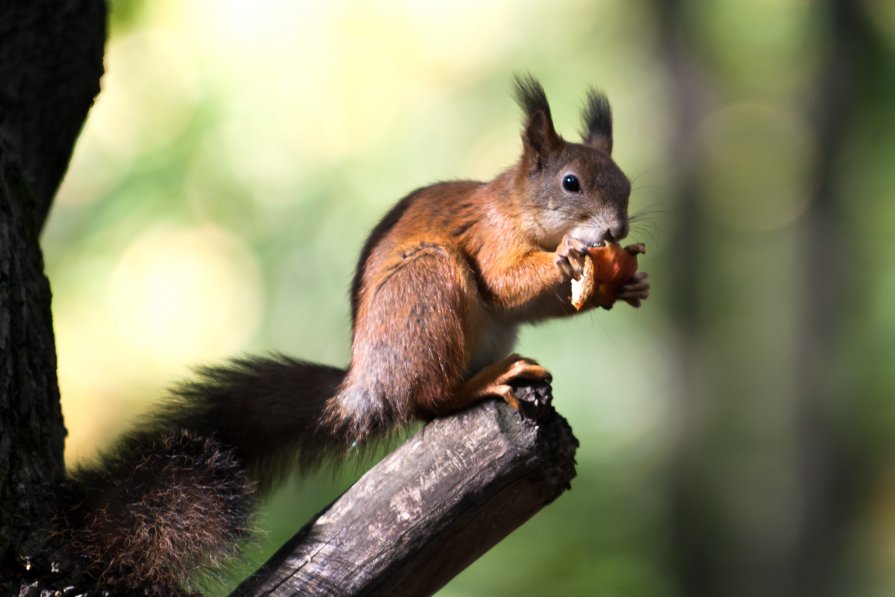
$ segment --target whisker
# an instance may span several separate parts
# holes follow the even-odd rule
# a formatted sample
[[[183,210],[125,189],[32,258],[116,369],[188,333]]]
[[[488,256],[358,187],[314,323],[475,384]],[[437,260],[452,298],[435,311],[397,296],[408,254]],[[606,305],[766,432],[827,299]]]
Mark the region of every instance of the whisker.
[[[659,228],[654,224],[650,224],[645,226],[641,224],[642,225],[635,226],[631,226],[629,237],[633,239],[635,238],[640,241],[646,241],[657,242],[659,237]]]
[[[646,169],[636,175],[629,177],[633,188],[659,188],[655,183],[645,187],[641,186],[640,184],[645,176],[655,174],[661,171],[671,171],[671,166],[664,164],[658,164],[654,166]]]
[[[650,203],[636,211],[635,214],[663,213],[669,213],[674,210],[669,207],[658,207],[664,204],[664,200],[657,200]]]

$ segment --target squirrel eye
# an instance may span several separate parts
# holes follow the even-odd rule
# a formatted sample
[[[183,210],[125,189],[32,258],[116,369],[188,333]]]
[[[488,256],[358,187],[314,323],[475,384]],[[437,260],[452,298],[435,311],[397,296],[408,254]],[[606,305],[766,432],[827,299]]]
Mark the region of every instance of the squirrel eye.
[[[568,174],[563,177],[562,184],[563,188],[567,191],[576,193],[580,192],[581,189],[579,180],[577,176],[570,174]]]

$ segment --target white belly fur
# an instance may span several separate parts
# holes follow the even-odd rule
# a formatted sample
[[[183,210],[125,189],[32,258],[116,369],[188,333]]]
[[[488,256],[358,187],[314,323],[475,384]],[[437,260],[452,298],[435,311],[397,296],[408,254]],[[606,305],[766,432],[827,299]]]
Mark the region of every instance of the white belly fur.
[[[518,325],[510,324],[505,321],[497,322],[489,315],[485,315],[481,323],[477,340],[470,359],[469,374],[471,375],[511,353],[515,344],[518,333]]]

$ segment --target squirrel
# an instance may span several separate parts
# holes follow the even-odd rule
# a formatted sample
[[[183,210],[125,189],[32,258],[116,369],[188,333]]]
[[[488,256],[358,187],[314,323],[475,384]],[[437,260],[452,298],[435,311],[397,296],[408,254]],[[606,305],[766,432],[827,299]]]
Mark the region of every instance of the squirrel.
[[[168,595],[189,594],[193,571],[209,568],[238,552],[238,545],[251,535],[251,519],[257,496],[294,470],[307,471],[408,422],[451,414],[487,397],[497,397],[519,409],[511,382],[522,379],[550,381],[550,373],[535,361],[512,353],[519,324],[576,314],[569,300],[569,280],[581,278],[587,248],[627,236],[630,182],[612,158],[612,116],[607,96],[590,88],[583,111],[582,143],[566,142],[555,130],[544,88],[527,74],[514,79],[515,98],[525,114],[520,160],[489,182],[461,181],[443,182],[417,189],[398,202],[376,225],[363,246],[351,287],[352,343],[348,369],[309,363],[282,356],[240,358],[223,366],[200,369],[196,378],[176,388],[171,399],[92,464],[71,471],[62,490],[58,532],[96,584],[114,592]],[[637,271],[615,297],[637,307],[649,296],[647,274]]]

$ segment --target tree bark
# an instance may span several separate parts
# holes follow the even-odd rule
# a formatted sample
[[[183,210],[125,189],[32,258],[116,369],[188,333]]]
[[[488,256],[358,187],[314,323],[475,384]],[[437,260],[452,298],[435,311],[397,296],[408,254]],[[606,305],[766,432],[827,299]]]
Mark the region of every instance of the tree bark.
[[[372,469],[351,488],[316,517],[232,594],[241,596],[300,595],[430,595],[568,488],[575,473],[574,456],[577,443],[566,421],[550,407],[541,411],[538,419],[526,418],[499,401],[489,401],[452,417],[434,420]]]
[[[44,275],[39,233],[68,162],[76,138],[99,87],[105,31],[105,5],[102,0],[28,1],[7,1],[0,4],[0,594],[18,593],[18,583],[51,567],[53,538],[45,531],[53,510],[53,490],[64,476],[63,449],[65,431],[60,408],[48,281]]]

